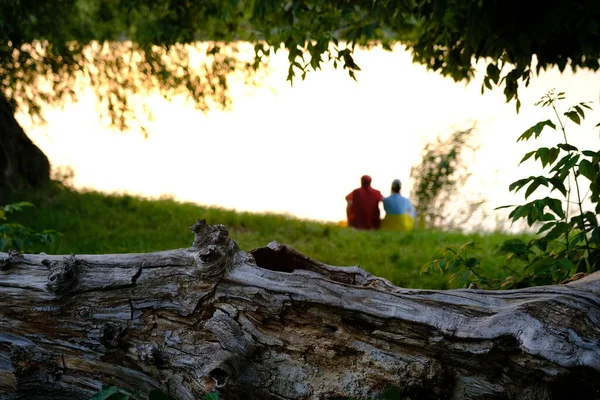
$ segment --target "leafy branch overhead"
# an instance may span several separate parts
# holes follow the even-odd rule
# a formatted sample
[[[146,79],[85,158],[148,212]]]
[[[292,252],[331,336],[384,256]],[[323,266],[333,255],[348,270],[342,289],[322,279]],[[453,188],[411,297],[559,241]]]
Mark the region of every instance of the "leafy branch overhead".
[[[260,12],[254,13],[252,22],[264,35],[264,39],[276,49],[281,43],[300,58],[298,49],[309,50],[310,59],[297,67],[319,67],[322,54],[330,56],[330,50],[322,42],[344,40],[350,50],[357,46],[381,43],[385,49],[397,42],[404,43],[412,53],[414,61],[457,81],[467,81],[473,78],[477,62],[484,61],[488,63],[482,89],[491,89],[493,85],[503,86],[507,101],[515,99],[519,108],[518,91],[520,84],[528,85],[534,73],[556,66],[562,71],[569,65],[574,71],[580,67],[598,71],[600,55],[600,3],[589,0],[575,3],[554,1],[542,2],[531,7],[524,7],[516,1],[449,0],[445,1],[343,1],[258,1],[254,5],[263,7]],[[350,53],[348,62],[343,64],[352,74],[355,65]]]
[[[41,117],[41,107],[45,104],[58,104],[77,99],[77,88],[92,89],[98,98],[104,117],[119,128],[125,128],[127,122],[138,118],[137,112],[146,107],[140,95],[157,92],[167,98],[183,94],[200,110],[228,107],[230,102],[228,77],[235,74],[250,82],[259,78],[252,67],[252,57],[244,56],[233,41],[236,36],[217,15],[215,3],[199,2],[187,4],[179,2],[113,1],[61,0],[54,2],[42,2],[34,8],[23,2],[0,2],[0,94],[7,98],[15,112],[18,108],[34,117]],[[222,38],[222,41],[198,42],[203,38]]]
[[[112,121],[122,128],[131,114],[138,90],[157,90],[166,97],[184,93],[201,109],[228,106],[228,76],[241,71],[247,78],[267,61],[270,54],[282,48],[289,52],[289,81],[319,68],[325,61],[347,70],[352,78],[360,68],[352,57],[356,46],[380,45],[389,50],[394,43],[403,43],[412,53],[414,61],[457,81],[467,81],[473,78],[476,64],[480,61],[488,63],[481,90],[502,85],[507,101],[514,99],[519,108],[518,91],[521,84],[527,85],[534,74],[550,67],[599,70],[600,51],[600,2],[588,0],[578,2],[550,1],[524,7],[516,1],[436,0],[330,0],[209,0],[198,2],[171,0],[156,2],[144,0],[62,0],[49,2],[37,2],[34,8],[23,2],[0,2],[0,77],[3,95],[30,114],[38,115],[43,103],[61,103],[75,96],[74,85],[77,79],[92,86]],[[255,43],[254,57],[249,59],[235,45],[241,41]],[[210,44],[197,49],[199,40]]]

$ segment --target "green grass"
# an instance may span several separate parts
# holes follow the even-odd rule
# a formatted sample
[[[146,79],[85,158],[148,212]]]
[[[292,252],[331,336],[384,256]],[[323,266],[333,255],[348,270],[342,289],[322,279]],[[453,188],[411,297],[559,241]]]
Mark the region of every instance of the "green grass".
[[[358,231],[331,224],[298,219],[286,215],[248,213],[177,202],[171,199],[151,200],[124,195],[111,195],[90,191],[80,192],[58,185],[44,192],[26,192],[15,195],[11,201],[31,201],[36,207],[11,216],[11,221],[20,222],[38,230],[55,229],[63,234],[48,246],[33,248],[32,252],[44,251],[49,254],[88,254],[148,252],[187,247],[191,245],[194,236],[188,228],[201,217],[211,224],[225,224],[231,236],[244,251],[261,247],[274,240],[287,244],[315,259],[331,265],[342,266],[358,265],[376,275],[388,279],[398,286],[416,288],[455,288],[455,283],[445,283],[446,278],[437,273],[421,274],[421,267],[440,256],[440,249],[450,246],[456,248],[468,241],[475,241],[480,247],[474,255],[483,257],[484,270],[495,277],[501,273],[502,259],[493,253],[504,240],[513,236],[501,233],[467,234],[456,232],[428,231],[419,230],[408,233],[373,231]]]

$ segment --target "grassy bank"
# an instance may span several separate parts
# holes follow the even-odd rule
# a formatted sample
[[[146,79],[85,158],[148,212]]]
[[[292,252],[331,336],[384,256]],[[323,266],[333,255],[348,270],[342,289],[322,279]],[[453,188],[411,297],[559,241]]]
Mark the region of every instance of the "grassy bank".
[[[501,270],[502,258],[494,256],[495,249],[510,235],[499,233],[477,234],[465,234],[457,232],[419,231],[408,233],[357,231],[335,225],[298,219],[283,215],[247,213],[176,202],[170,199],[150,200],[124,195],[109,195],[96,192],[78,192],[68,188],[56,187],[44,193],[20,193],[12,200],[33,202],[36,207],[11,217],[12,221],[20,222],[36,229],[55,229],[63,234],[53,244],[32,250],[55,254],[82,254],[150,252],[191,246],[193,236],[188,227],[201,217],[209,223],[226,225],[231,236],[244,251],[261,247],[274,240],[287,244],[315,259],[333,265],[344,266],[357,265],[400,286],[416,288],[447,288],[455,285],[445,283],[445,278],[436,273],[420,274],[422,266],[438,257],[440,249],[448,246],[457,247],[468,241],[475,241],[480,247],[476,254],[483,257],[485,269],[497,275]]]

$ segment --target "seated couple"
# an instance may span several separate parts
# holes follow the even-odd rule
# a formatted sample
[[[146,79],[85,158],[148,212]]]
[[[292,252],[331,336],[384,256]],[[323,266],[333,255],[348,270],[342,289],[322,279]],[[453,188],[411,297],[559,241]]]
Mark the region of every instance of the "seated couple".
[[[347,216],[349,226],[359,229],[380,229],[398,231],[408,231],[413,229],[416,216],[416,212],[412,204],[408,198],[400,195],[401,185],[400,180],[396,179],[392,182],[390,196],[384,198],[381,192],[371,187],[371,177],[367,175],[361,176],[361,187],[354,190],[346,196],[347,204]],[[382,201],[386,214],[383,220],[380,220],[380,215],[379,202]]]

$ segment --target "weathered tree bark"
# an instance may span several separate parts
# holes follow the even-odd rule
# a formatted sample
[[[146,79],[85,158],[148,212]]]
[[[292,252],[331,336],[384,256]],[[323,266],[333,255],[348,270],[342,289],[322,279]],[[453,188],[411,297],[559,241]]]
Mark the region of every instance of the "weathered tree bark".
[[[14,110],[0,90],[0,201],[5,201],[10,191],[16,187],[27,185],[34,187],[38,187],[48,182],[50,178],[50,167],[48,159],[44,154],[26,135],[14,116]]]
[[[144,254],[50,256],[0,253],[0,399],[86,399],[104,384],[148,392],[156,387],[180,399],[201,399],[203,394],[216,388],[224,399],[279,399],[374,398],[392,386],[411,398],[460,399],[503,399],[600,398],[600,273],[568,284],[507,291],[459,290],[437,291],[399,288],[356,267],[327,266],[276,242],[248,253],[239,250],[222,225],[210,226],[199,220],[192,228],[196,236],[192,248]]]

